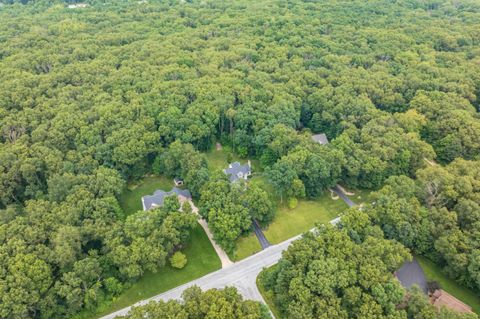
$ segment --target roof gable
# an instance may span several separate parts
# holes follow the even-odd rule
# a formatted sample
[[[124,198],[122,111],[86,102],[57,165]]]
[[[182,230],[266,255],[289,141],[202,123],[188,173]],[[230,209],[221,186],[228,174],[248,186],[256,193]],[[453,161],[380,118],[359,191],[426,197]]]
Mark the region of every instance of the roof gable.
[[[329,142],[327,137],[326,134],[322,133],[320,134],[312,135],[312,139],[316,142],[317,142],[323,145],[328,144]]]
[[[251,167],[249,163],[242,165],[238,162],[235,162],[228,165],[230,166],[226,169],[224,169],[224,173],[229,176],[230,181],[233,182],[239,179],[239,178],[243,178],[251,174]]]
[[[152,208],[159,207],[163,206],[165,197],[172,195],[182,196],[186,198],[191,199],[191,195],[188,189],[183,190],[176,187],[174,187],[171,191],[167,192],[166,192],[162,190],[157,190],[151,195],[147,195],[142,197],[143,208],[144,210],[148,210]]]

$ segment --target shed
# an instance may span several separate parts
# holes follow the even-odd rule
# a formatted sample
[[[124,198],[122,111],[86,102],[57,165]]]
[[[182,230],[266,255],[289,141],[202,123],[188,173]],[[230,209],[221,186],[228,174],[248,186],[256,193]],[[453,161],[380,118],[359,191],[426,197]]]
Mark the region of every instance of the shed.
[[[312,135],[312,139],[316,142],[320,143],[321,145],[325,145],[329,143],[328,139],[326,135],[327,134],[322,133],[320,134]]]

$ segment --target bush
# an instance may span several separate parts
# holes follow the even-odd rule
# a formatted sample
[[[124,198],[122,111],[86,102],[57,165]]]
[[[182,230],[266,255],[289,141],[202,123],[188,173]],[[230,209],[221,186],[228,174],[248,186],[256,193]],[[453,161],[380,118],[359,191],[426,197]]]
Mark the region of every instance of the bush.
[[[248,148],[244,146],[238,146],[237,149],[237,154],[240,156],[238,157],[244,158],[248,156]]]
[[[297,207],[298,203],[298,199],[296,197],[292,197],[288,199],[288,205],[289,209],[293,209]]]
[[[187,257],[182,253],[178,251],[179,252],[174,253],[170,259],[170,262],[172,267],[177,269],[181,269],[184,268],[187,263]]]

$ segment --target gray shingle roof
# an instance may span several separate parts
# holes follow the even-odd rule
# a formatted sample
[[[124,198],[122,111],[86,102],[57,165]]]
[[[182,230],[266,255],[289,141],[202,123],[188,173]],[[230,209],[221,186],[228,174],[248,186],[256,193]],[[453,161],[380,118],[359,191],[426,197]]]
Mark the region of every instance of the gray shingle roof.
[[[320,134],[312,135],[312,139],[317,142],[323,145],[328,144],[329,142],[327,136],[323,133]]]
[[[249,164],[242,165],[238,162],[234,162],[229,165],[229,168],[225,169],[224,168],[224,173],[228,175],[231,182],[234,182],[241,178],[247,179],[245,177],[251,174],[251,168]]]
[[[427,281],[426,277],[423,270],[417,260],[414,258],[412,262],[406,262],[395,272],[396,276],[404,288],[409,289],[414,285],[418,285],[422,291],[426,294],[428,292]]]
[[[148,210],[152,208],[159,207],[163,206],[163,204],[165,197],[175,194],[178,196],[182,196],[186,198],[191,199],[191,195],[189,191],[187,189],[183,190],[175,187],[171,190],[172,191],[166,192],[162,190],[157,190],[152,194],[154,195],[147,195],[142,197],[143,208],[144,210]]]

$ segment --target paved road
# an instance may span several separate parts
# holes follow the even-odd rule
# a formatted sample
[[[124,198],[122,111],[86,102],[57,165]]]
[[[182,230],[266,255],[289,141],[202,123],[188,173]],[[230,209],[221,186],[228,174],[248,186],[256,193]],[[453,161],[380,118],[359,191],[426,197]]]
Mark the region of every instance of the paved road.
[[[227,286],[235,286],[245,299],[261,301],[265,303],[256,285],[256,279],[258,275],[265,267],[269,267],[277,263],[281,256],[283,250],[287,249],[291,242],[301,237],[301,234],[279,244],[270,246],[270,247],[256,254],[227,267],[190,282],[148,299],[138,302],[133,306],[138,306],[143,305],[151,301],[180,299],[183,291],[189,287],[195,285],[199,286],[202,290],[206,290],[214,288],[223,288]],[[127,307],[109,315],[102,317],[102,319],[112,319],[118,316],[127,314],[131,307]]]
[[[256,219],[253,219],[252,222],[255,234],[258,240],[261,245],[262,249],[266,249],[267,248],[271,245],[265,236],[263,232]]]
[[[256,285],[256,279],[259,273],[265,268],[276,264],[281,257],[283,250],[286,250],[291,243],[302,236],[298,235],[283,242],[276,245],[272,245],[256,254],[226,267],[185,284],[153,297],[136,303],[132,306],[138,306],[146,304],[151,301],[181,299],[181,295],[184,290],[194,285],[199,286],[202,290],[206,290],[214,288],[220,289],[229,286],[235,286],[246,300],[256,300],[265,303]],[[117,316],[126,315],[132,307],[130,306],[103,317],[100,319],[112,319]],[[350,207],[356,205],[337,187],[331,189],[340,196]],[[335,225],[340,221],[340,217],[338,217],[329,222]]]
[[[351,200],[350,199],[337,185],[331,189],[334,192],[350,207],[357,205]]]

